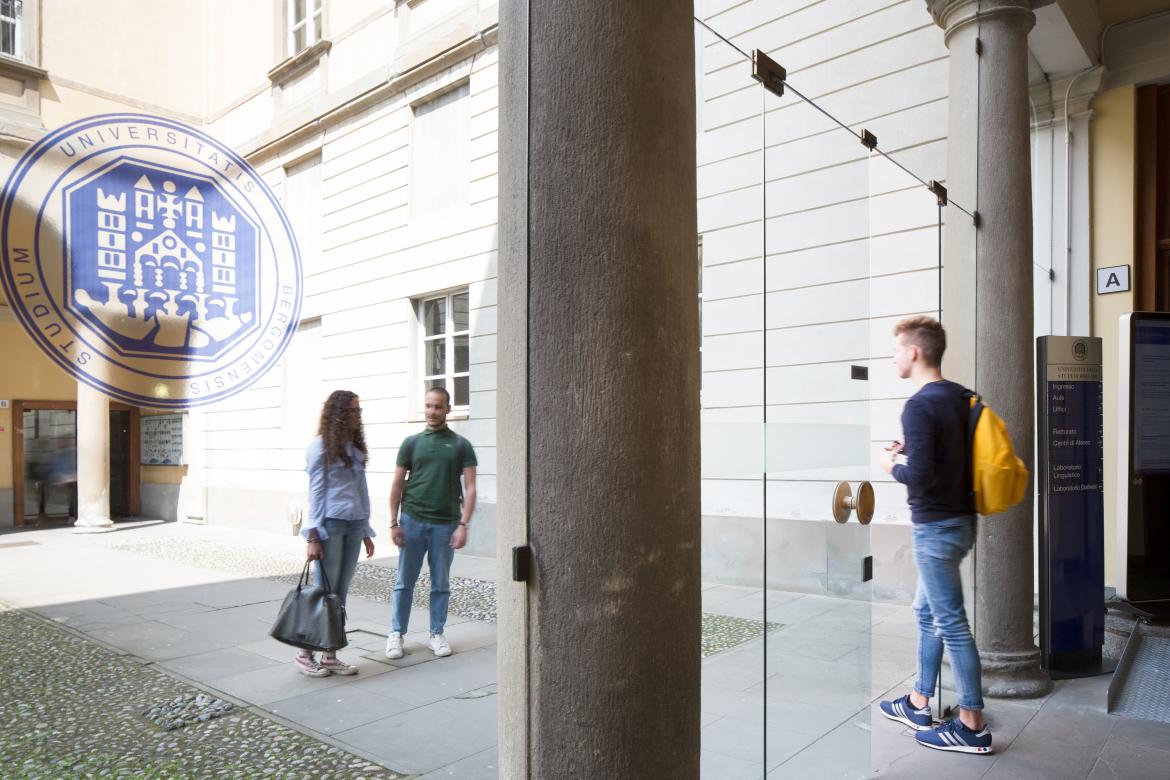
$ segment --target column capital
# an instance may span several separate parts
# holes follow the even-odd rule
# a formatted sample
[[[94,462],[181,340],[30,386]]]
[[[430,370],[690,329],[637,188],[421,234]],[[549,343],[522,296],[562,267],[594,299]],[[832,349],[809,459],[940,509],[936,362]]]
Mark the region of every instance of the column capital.
[[[973,23],[995,19],[999,20],[1014,19],[1025,25],[1025,31],[1030,30],[1035,24],[1034,7],[1050,4],[1051,0],[926,0],[927,7],[937,25],[945,31],[945,37],[948,41],[954,32]]]

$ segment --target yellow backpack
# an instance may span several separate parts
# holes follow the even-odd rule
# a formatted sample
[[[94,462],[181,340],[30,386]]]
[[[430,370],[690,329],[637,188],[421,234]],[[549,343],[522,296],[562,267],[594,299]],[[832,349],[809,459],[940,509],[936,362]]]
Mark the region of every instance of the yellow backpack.
[[[1005,422],[973,392],[967,391],[970,402],[969,436],[973,471],[973,487],[976,510],[980,515],[989,515],[1003,512],[1024,499],[1029,479],[1029,472],[1024,463],[1015,453]]]

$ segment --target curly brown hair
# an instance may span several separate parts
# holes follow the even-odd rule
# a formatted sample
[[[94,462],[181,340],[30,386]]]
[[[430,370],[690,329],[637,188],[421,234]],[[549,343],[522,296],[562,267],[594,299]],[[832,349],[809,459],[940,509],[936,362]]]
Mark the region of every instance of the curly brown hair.
[[[338,390],[331,393],[323,405],[317,434],[321,436],[327,464],[339,460],[348,468],[354,465],[345,445],[351,441],[363,455],[363,463],[368,461],[368,453],[360,415],[355,418],[350,411],[351,404],[358,397],[355,393],[344,390]]]

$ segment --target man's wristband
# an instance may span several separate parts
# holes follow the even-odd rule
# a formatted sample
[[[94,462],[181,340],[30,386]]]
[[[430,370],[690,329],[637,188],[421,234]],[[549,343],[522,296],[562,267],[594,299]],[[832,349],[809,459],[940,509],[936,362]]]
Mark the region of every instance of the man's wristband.
[[[460,520],[459,525],[463,527],[469,527],[469,521],[461,521]]]

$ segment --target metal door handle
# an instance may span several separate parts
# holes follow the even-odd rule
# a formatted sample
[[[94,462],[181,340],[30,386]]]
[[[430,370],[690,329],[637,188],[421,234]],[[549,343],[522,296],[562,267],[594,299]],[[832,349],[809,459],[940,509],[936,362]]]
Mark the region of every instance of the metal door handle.
[[[835,521],[840,524],[846,523],[852,512],[856,509],[858,522],[864,525],[868,525],[872,519],[875,507],[875,495],[871,483],[867,481],[861,482],[858,487],[857,495],[854,496],[848,482],[843,481],[838,483],[834,491],[832,502],[832,510]]]

